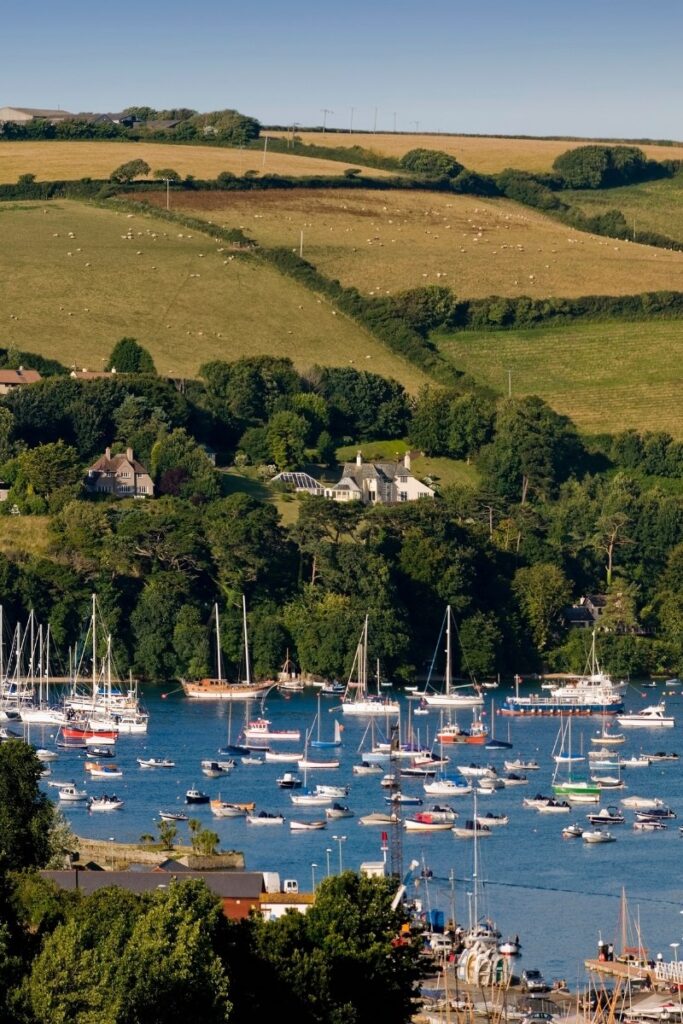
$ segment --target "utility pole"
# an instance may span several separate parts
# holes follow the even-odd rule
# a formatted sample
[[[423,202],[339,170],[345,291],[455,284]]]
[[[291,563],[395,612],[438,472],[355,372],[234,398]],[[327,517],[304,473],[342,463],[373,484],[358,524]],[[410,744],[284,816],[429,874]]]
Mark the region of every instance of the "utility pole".
[[[373,134],[376,134],[377,127],[377,123],[378,109],[376,106],[374,109]]]
[[[393,129],[394,135],[397,131],[397,113],[393,111]]]
[[[419,120],[415,120],[411,122],[415,127],[415,130],[416,134],[419,134],[419,128],[420,124]]]
[[[327,108],[321,108],[321,112],[323,113],[323,123],[322,130],[324,134],[326,130],[326,122],[328,113],[333,115],[334,111]]]
[[[264,144],[262,164],[264,167],[266,163],[267,148],[268,140],[269,137],[266,134],[264,137]]]
[[[303,245],[304,233],[302,229],[300,232],[300,243],[299,254],[300,258],[303,258]]]
[[[350,118],[349,133],[353,133],[353,125],[354,113],[356,108],[352,105],[350,108]]]

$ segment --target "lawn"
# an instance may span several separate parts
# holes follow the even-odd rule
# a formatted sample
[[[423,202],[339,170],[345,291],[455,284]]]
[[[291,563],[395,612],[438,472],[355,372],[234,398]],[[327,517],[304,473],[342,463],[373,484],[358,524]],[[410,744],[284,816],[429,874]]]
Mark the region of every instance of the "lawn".
[[[454,484],[465,487],[476,488],[479,482],[479,475],[475,466],[464,461],[445,458],[426,457],[422,455],[411,459],[411,469],[415,476],[423,480],[430,477],[438,488]],[[339,462],[353,461],[360,449],[364,461],[375,461],[401,459],[410,446],[406,440],[399,439],[364,442],[357,445],[345,446],[337,449],[336,456]]]
[[[679,413],[683,402],[683,324],[679,321],[651,321],[647,322],[598,322],[558,328],[480,333],[466,331],[438,341],[440,350],[460,368],[503,392],[507,389],[510,370],[513,395],[539,394],[557,410],[571,417],[582,431],[595,433],[633,428],[641,430],[664,430],[683,438],[683,422]]]
[[[0,183],[14,183],[21,174],[32,173],[39,180],[70,180],[84,178],[107,179],[115,168],[133,159],[143,159],[153,171],[171,167],[183,176],[192,175],[197,178],[213,179],[222,171],[229,171],[240,176],[250,169],[260,174],[303,175],[326,175],[341,176],[347,167],[361,167],[352,161],[348,165],[335,161],[269,152],[264,156],[262,151],[236,148],[148,143],[93,141],[2,141],[0,145]],[[360,168],[376,177],[388,173],[372,169]]]
[[[384,156],[398,157],[415,148],[424,148],[444,151],[454,156],[469,169],[492,174],[509,167],[531,171],[549,171],[556,157],[570,149],[601,141],[593,139],[578,140],[536,139],[520,139],[495,136],[463,136],[442,134],[384,133],[345,133],[296,132],[302,142],[318,146],[341,147],[359,146]],[[649,158],[657,160],[683,159],[683,145],[673,146],[639,145]],[[289,132],[268,131],[269,135],[287,137]],[[619,144],[640,145],[636,143],[624,142]]]
[[[447,285],[460,297],[480,297],[490,295],[543,297],[594,294],[630,294],[647,290],[683,290],[683,254],[594,236],[574,231],[539,213],[509,201],[427,193],[318,190],[306,190],[237,193],[189,192],[172,197],[176,208],[221,225],[244,227],[247,234],[266,246],[287,246],[298,252],[303,231],[303,255],[326,274],[371,295],[381,295],[412,287],[435,284]],[[161,192],[145,198],[164,206],[165,195]]]
[[[158,221],[144,212],[130,214],[69,201],[44,203],[0,204],[0,307],[3,319],[2,345],[39,353],[79,368],[100,369],[117,339],[131,335],[149,348],[161,373],[182,377],[194,375],[206,360],[264,354],[290,356],[301,371],[314,364],[351,365],[396,378],[413,392],[427,379],[324,301],[252,256],[231,253],[207,236]]]
[[[639,231],[653,231],[683,242],[683,174],[679,174],[673,178],[654,181],[605,191],[601,190],[569,191],[563,194],[569,202],[591,216],[614,208],[621,210],[631,229],[635,231],[636,239]]]

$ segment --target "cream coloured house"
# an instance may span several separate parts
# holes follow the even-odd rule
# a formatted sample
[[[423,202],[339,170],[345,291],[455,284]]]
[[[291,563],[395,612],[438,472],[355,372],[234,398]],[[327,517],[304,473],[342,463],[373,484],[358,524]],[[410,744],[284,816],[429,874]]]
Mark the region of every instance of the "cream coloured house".
[[[125,453],[113,455],[108,447],[105,452],[88,471],[85,483],[86,489],[96,493],[110,494],[116,497],[154,497],[154,484],[145,467],[134,458],[133,449],[129,447]]]
[[[410,454],[406,453],[402,461],[364,462],[360,450],[354,462],[344,463],[339,481],[331,487],[325,486],[308,474],[283,472],[277,475],[273,480],[294,485],[295,489],[341,502],[360,501],[364,504],[396,504],[434,497],[434,490],[423,483],[412,474],[410,466]]]

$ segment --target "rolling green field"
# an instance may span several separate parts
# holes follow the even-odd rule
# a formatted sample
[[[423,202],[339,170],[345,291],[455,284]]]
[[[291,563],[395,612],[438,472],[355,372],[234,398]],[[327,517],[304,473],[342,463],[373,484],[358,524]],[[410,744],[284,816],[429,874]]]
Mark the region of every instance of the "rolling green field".
[[[535,298],[592,294],[629,294],[650,290],[683,290],[683,254],[597,237],[570,229],[536,211],[507,200],[431,193],[300,189],[259,192],[187,192],[172,196],[175,208],[221,226],[238,226],[264,246],[288,246],[298,252],[303,232],[303,255],[325,274],[370,295],[383,295],[414,287],[435,284],[447,285],[460,297],[529,295]],[[145,196],[145,200],[163,207],[166,196],[161,192]]]
[[[683,323],[679,321],[652,321],[648,322],[599,322],[566,327],[490,333],[467,332],[437,339],[440,350],[458,367],[505,393],[508,386],[508,369],[512,372],[513,395],[539,394],[558,411],[571,417],[581,431],[595,433],[633,428],[641,430],[665,430],[677,437],[683,437],[683,422],[680,412],[683,401]]]
[[[607,190],[593,190],[569,191],[562,194],[569,202],[591,216],[617,207],[623,213],[630,227],[634,228],[637,240],[639,231],[653,231],[683,242],[683,173],[672,178]]]
[[[160,373],[191,377],[206,360],[261,354],[288,355],[302,371],[314,364],[349,365],[394,377],[414,392],[427,378],[321,299],[251,256],[238,255],[207,237],[154,219],[146,213],[129,214],[69,201],[0,204],[0,308],[3,320],[0,344],[56,358],[68,366],[99,370],[119,337],[133,336],[150,349]]]

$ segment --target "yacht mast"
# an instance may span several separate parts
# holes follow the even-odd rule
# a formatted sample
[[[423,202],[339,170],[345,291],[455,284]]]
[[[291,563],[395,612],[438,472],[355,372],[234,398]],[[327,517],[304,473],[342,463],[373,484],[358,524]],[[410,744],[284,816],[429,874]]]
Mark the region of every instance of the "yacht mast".
[[[451,691],[451,659],[452,655],[451,646],[451,608],[450,603],[447,607],[447,620],[446,667],[445,692],[448,696]]]
[[[98,675],[97,671],[96,622],[96,596],[94,592],[92,595],[92,616],[91,620],[92,630],[92,674],[93,696],[93,701],[95,700],[97,691],[97,681]]]
[[[248,640],[247,623],[246,598],[242,594],[243,612],[243,624],[244,634],[245,656],[245,661],[246,681],[247,685],[251,685],[251,675]]]
[[[216,601],[214,608],[216,623],[216,645],[217,661],[218,681],[222,683],[222,667],[221,650],[220,627],[218,605]]]

